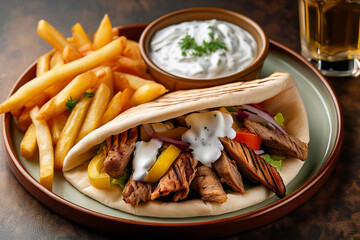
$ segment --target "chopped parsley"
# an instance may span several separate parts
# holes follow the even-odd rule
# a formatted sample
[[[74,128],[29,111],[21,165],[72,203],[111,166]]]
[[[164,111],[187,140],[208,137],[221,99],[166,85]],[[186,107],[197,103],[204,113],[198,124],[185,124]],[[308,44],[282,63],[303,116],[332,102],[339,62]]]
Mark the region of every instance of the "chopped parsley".
[[[211,39],[210,43],[204,40],[203,39],[202,45],[198,45],[193,37],[192,37],[188,34],[178,42],[181,48],[183,56],[187,56],[187,52],[191,51],[190,52],[192,56],[197,56],[208,55],[213,52],[215,52],[220,49],[222,49],[227,50],[227,49],[224,43],[220,42],[219,38],[215,39],[214,34],[213,32],[210,32],[209,35]]]
[[[72,110],[78,102],[80,100],[76,99],[72,99],[71,95],[70,97],[66,104],[65,104],[68,109],[69,112],[73,111]]]
[[[83,96],[89,98],[93,97],[94,95],[94,93],[92,92],[84,92]]]

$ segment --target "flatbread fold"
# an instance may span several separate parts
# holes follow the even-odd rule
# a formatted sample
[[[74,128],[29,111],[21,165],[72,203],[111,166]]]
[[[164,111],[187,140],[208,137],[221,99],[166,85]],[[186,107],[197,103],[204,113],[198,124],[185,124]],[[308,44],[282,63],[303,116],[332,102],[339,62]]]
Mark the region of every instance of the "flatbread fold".
[[[236,193],[227,193],[228,198],[226,202],[221,204],[217,203],[206,202],[200,199],[188,200],[177,202],[163,202],[155,200],[133,206],[124,202],[121,187],[113,186],[109,189],[96,189],[90,184],[87,173],[87,165],[94,153],[94,147],[101,143],[109,136],[123,132],[131,128],[142,124],[159,122],[174,118],[195,111],[224,106],[232,106],[263,102],[266,110],[274,114],[281,112],[285,119],[285,126],[287,133],[296,137],[305,143],[309,143],[309,131],[306,110],[296,84],[290,74],[276,72],[266,78],[243,82],[237,82],[209,88],[178,91],[167,94],[151,102],[134,107],[124,112],[110,122],[87,135],[70,150],[64,161],[63,172],[66,179],[78,190],[92,198],[108,206],[119,210],[137,215],[145,216],[178,218],[211,215],[217,215],[238,210],[266,200],[274,194],[265,187],[260,185],[248,190],[244,194]],[[281,175],[286,186],[296,176],[304,162],[294,158],[288,158],[283,161]]]

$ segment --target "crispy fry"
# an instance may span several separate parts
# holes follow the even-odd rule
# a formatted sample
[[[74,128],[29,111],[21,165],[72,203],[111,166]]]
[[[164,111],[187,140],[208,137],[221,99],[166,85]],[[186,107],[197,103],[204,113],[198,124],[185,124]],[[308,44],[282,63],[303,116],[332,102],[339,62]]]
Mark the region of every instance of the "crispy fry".
[[[97,83],[99,84],[94,88],[97,88],[102,83],[106,84],[110,90],[110,98],[112,98],[114,94],[114,90],[115,86],[113,77],[113,73],[110,67],[103,67],[104,71],[105,71],[105,75],[103,79]]]
[[[58,50],[62,51],[64,48],[68,43],[68,42],[62,34],[58,32],[55,28],[44,20],[40,20],[38,23],[37,30],[38,34],[51,45]]]
[[[127,45],[123,53],[121,54],[124,56],[134,60],[143,62],[145,64],[141,55],[139,44],[140,43],[130,40],[128,40],[127,43]]]
[[[110,90],[107,86],[106,84],[102,83],[98,88],[95,93],[88,111],[81,128],[77,137],[76,142],[80,141],[83,137],[98,127],[100,123],[101,117],[102,117],[110,98]]]
[[[11,115],[17,118],[19,118],[19,117],[24,109],[24,107],[19,107],[21,108],[13,109],[15,110],[11,111]]]
[[[64,61],[62,56],[62,52],[60,51],[55,51],[55,52],[51,58],[50,63],[50,69],[53,69],[62,65],[64,65]]]
[[[93,87],[105,77],[105,72],[104,67],[99,67],[94,69],[80,75],[75,78],[60,92],[54,97],[45,104],[42,107],[37,117],[39,119],[48,120],[51,116],[56,116],[67,110],[66,104],[70,98],[75,99],[79,99],[86,90]]]
[[[80,23],[76,23],[72,28],[72,30],[73,40],[75,45],[78,49],[84,46],[85,45],[90,45],[91,48],[91,42],[88,37]]]
[[[124,91],[126,88],[133,89],[130,85],[129,82],[126,77],[125,74],[118,72],[114,72],[113,74],[114,80],[116,91]]]
[[[155,83],[153,83],[145,84],[136,90],[131,99],[129,105],[132,106],[138,105],[147,102],[152,101],[166,92],[167,92],[167,90],[163,85]]]
[[[68,63],[78,59],[82,57],[82,56],[75,47],[71,46],[72,45],[68,45],[63,49],[62,53],[62,57],[65,63]]]
[[[140,77],[134,75],[123,73],[121,73],[117,74],[125,78],[128,82],[131,88],[136,90],[140,88],[144,85],[157,85],[160,91],[159,95],[160,94],[161,95],[166,92],[167,92],[166,88],[162,85],[154,81],[144,79]]]
[[[113,27],[112,29],[112,33],[113,37],[119,37],[119,28],[117,27]]]
[[[17,119],[18,127],[19,130],[23,132],[27,132],[26,131],[31,124],[32,122],[30,115],[30,112],[31,108],[24,108],[23,110]]]
[[[92,53],[93,51],[92,46],[91,44],[87,44],[78,49],[79,53],[83,56],[86,56]]]
[[[40,121],[36,119],[39,109],[36,105],[30,112],[30,115],[36,130],[36,135],[37,143],[39,150],[40,174],[40,184],[50,190],[52,189],[53,178],[54,172],[54,154],[52,142],[51,135],[50,131],[45,121]]]
[[[49,95],[44,92],[45,93],[40,93],[40,94],[33,97],[30,101],[25,104],[26,109],[27,108],[31,108],[37,105],[37,106],[41,107],[49,98]]]
[[[118,39],[113,41],[97,51],[96,51],[89,55],[64,65],[58,67],[53,69],[38,77],[28,82],[18,89],[13,95],[0,105],[0,113],[9,112],[13,110],[21,107],[34,96],[42,92],[47,88],[53,84],[63,79],[74,76],[81,73],[88,71],[88,70],[98,66],[103,62],[108,60],[116,56],[122,52],[126,44],[126,37],[121,37]]]
[[[55,150],[55,161],[54,168],[58,169],[62,168],[64,159],[66,155],[74,143],[77,135],[82,124],[86,114],[91,102],[91,98],[83,97],[76,105],[71,112],[62,131],[56,145]]]
[[[125,88],[122,93],[121,107],[121,111],[125,111],[126,109],[130,108],[130,102],[131,98],[135,91],[131,88]]]
[[[37,77],[41,75],[50,70],[50,60],[53,55],[55,52],[55,50],[53,50],[43,55],[37,60],[36,69],[36,75]]]
[[[142,77],[146,76],[146,70],[147,68],[145,63],[141,61],[134,60],[127,57],[121,56],[120,55],[116,62],[112,67],[113,71],[116,71],[130,74],[138,76],[144,78]]]
[[[63,112],[65,113],[59,115],[59,116],[52,118],[49,121],[49,125],[52,137],[53,145],[57,145],[56,144],[60,136],[61,132],[64,127],[68,117],[68,113],[67,112]]]
[[[119,115],[122,109],[122,93],[120,90],[118,93],[114,95],[107,107],[101,119],[99,127],[105,124],[113,119],[118,115]]]
[[[35,125],[32,123],[27,130],[20,144],[20,152],[22,156],[28,159],[30,159],[34,157],[37,149],[37,145],[36,132]]]
[[[94,50],[96,50],[101,48],[106,45],[112,41],[113,34],[112,30],[112,26],[109,18],[107,14],[105,14],[99,26],[99,27],[94,36],[93,45]]]
[[[63,89],[64,89],[65,86],[71,82],[72,78],[66,78],[61,80],[44,90],[44,94],[45,92],[49,97],[50,98],[54,97],[57,94]]]

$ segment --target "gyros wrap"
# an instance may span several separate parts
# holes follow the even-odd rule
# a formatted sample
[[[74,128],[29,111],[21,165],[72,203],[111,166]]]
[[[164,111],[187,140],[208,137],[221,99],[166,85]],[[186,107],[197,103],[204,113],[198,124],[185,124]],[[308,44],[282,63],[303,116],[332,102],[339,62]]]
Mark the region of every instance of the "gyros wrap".
[[[285,119],[285,129],[288,134],[296,137],[305,143],[309,143],[309,131],[306,110],[296,84],[289,73],[275,73],[267,78],[244,82],[238,82],[209,88],[179,91],[167,94],[151,102],[129,109],[110,122],[86,136],[71,149],[64,161],[63,170],[64,176],[73,186],[86,195],[112,208],[137,215],[159,217],[171,217],[178,218],[211,215],[217,215],[241,209],[266,200],[274,194],[264,186],[258,185],[248,190],[243,194],[232,192],[227,194],[227,200],[223,204],[218,203],[206,202],[200,199],[194,199],[177,202],[167,202],[155,200],[133,206],[124,202],[121,189],[118,185],[107,189],[97,189],[90,184],[87,171],[88,162],[94,155],[95,148],[109,136],[121,133],[131,128],[142,124],[159,122],[174,118],[188,113],[206,109],[227,106],[236,106],[246,104],[261,103],[266,110],[273,114],[281,112]],[[294,158],[285,158],[280,173],[285,186],[296,177],[304,162]]]

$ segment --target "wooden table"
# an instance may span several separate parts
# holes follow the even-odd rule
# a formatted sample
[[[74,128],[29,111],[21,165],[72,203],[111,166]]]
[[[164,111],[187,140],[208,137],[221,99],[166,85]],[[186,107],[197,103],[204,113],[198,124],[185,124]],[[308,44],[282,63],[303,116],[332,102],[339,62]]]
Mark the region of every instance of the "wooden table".
[[[109,14],[111,20],[114,25],[125,25],[137,23],[149,22],[167,13],[183,8],[204,6],[225,8],[240,12],[252,18],[262,26],[271,39],[275,40],[300,53],[297,1],[280,0],[256,1],[240,0],[236,1],[226,0],[217,1],[211,0],[204,1],[196,0],[168,1],[163,0],[145,1],[110,1],[81,0],[73,1],[47,1],[43,0],[31,1],[21,0],[17,1],[3,0],[0,10],[0,62],[1,102],[5,100],[12,86],[23,71],[38,57],[51,48],[36,33],[37,20],[44,19],[51,23],[65,36],[71,36],[71,27],[75,22],[80,22],[87,32],[94,32],[105,13]],[[227,239],[294,239],[360,239],[360,232],[360,89],[360,79],[350,78],[332,78],[328,80],[333,87],[342,107],[345,123],[344,143],[336,168],[319,192],[302,206],[290,214],[272,223],[254,230],[235,236],[231,236]],[[5,159],[5,149],[1,143],[0,150],[0,196],[0,239],[90,239],[94,238],[107,239],[108,236],[80,226],[56,214],[41,204],[27,192],[19,183],[8,166]]]

